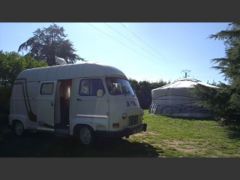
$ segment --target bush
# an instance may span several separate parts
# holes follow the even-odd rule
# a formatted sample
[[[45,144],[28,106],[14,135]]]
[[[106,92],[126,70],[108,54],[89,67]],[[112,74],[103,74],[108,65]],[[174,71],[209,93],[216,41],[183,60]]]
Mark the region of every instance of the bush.
[[[12,52],[8,53],[4,53],[0,51],[0,78],[1,82],[8,82],[11,86],[20,72],[26,69],[37,67],[47,66],[48,65],[44,62],[35,60],[29,56],[26,57],[22,56],[21,57],[18,53]]]
[[[11,88],[9,87],[0,87],[0,113],[3,114],[8,114],[9,112],[9,101],[11,93]]]
[[[199,97],[201,101],[201,105],[213,112],[218,120],[222,119],[222,120],[230,122],[239,121],[240,121],[240,96],[236,93],[235,89],[232,89],[229,85],[221,84],[220,83],[219,88],[215,89],[201,86],[197,86],[195,93]]]
[[[10,102],[9,102],[11,94],[11,88],[16,78],[20,72],[26,69],[31,68],[45,66],[47,66],[46,62],[38,61],[30,57],[27,57],[21,56],[17,53],[13,52],[8,53],[4,53],[0,50],[0,114],[0,118],[5,117],[6,117],[9,112],[9,108]]]
[[[139,103],[141,107],[141,108],[145,109],[149,109],[149,108],[151,104],[152,99],[151,94],[151,90],[155,88],[160,87],[166,84],[167,83],[163,81],[155,82],[151,83],[147,81],[138,81],[132,79],[128,80],[130,81],[132,87],[135,92],[137,97],[138,97]]]

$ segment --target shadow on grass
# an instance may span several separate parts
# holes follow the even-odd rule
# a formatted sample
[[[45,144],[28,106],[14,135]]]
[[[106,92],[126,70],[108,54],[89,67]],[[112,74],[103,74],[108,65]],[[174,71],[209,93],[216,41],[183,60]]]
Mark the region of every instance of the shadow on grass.
[[[91,147],[84,147],[80,145],[77,139],[71,139],[71,141],[70,142],[68,137],[64,140],[60,140],[53,145],[49,150],[49,152],[48,152],[50,156],[71,157],[158,157],[158,154],[155,148],[149,144],[145,143],[133,142],[129,142],[129,141],[125,139],[111,140],[99,140]],[[56,153],[56,148],[57,150],[58,153]]]
[[[179,119],[184,120],[199,121],[218,121],[214,119],[214,117],[201,118],[199,117],[200,118],[194,117],[189,117],[175,116],[174,114],[174,116],[163,114],[156,114],[152,113],[150,114],[160,116],[172,119],[176,119],[174,120]]]
[[[99,140],[91,147],[85,147],[79,144],[78,140],[74,138],[68,137],[58,137],[52,134],[46,133],[39,133],[35,134],[31,133],[28,133],[22,137],[16,137],[8,131],[8,132],[2,135],[2,139],[0,139],[0,157],[158,157],[158,154],[155,148],[149,144],[145,143],[135,142],[130,142],[126,139],[112,140]]]
[[[227,127],[229,131],[228,134],[229,138],[233,139],[237,139],[240,140],[240,125],[228,125],[228,127]]]
[[[240,141],[240,125],[239,121],[219,121],[219,125],[226,128],[227,129],[228,137],[231,139],[239,139]]]

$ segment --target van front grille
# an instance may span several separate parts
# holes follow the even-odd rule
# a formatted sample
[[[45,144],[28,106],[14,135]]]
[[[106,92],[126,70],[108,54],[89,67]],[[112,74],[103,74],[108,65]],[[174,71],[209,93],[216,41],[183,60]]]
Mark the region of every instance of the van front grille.
[[[133,115],[135,116],[129,116],[129,126],[132,126],[138,124],[138,115]]]

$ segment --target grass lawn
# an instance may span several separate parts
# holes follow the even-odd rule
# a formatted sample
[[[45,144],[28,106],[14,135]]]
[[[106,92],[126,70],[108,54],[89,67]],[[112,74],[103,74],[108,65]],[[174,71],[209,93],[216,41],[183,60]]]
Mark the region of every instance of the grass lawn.
[[[177,118],[172,118],[150,114],[145,110],[144,120],[148,125],[147,133],[145,132],[133,135],[128,139],[124,138],[122,140],[112,141],[100,141],[95,144],[94,147],[87,148],[80,145],[77,139],[58,137],[52,134],[41,133],[33,134],[27,134],[26,136],[17,138],[13,136],[9,129],[0,128],[0,157],[240,157],[240,130],[234,130],[220,124],[219,122],[207,120],[189,120]]]
[[[134,135],[130,137],[129,142],[142,142],[151,144],[156,150],[160,157],[240,157],[240,131],[236,131],[232,130],[228,127],[222,126],[219,122],[207,120],[189,120],[177,118],[170,118],[168,117],[150,114],[146,110],[145,113],[144,120],[148,125],[148,131],[144,133]]]

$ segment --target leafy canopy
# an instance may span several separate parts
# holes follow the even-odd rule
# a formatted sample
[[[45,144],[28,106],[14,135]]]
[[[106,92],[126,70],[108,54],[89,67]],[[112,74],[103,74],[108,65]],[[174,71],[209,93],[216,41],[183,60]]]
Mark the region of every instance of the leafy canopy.
[[[33,37],[30,38],[25,42],[20,45],[18,51],[27,51],[27,56],[30,56],[38,60],[43,60],[47,62],[49,66],[58,64],[56,62],[56,56],[62,58],[67,62],[65,63],[74,63],[78,60],[83,60],[85,59],[79,57],[75,52],[73,45],[70,41],[71,40],[66,39],[67,35],[64,32],[64,28],[60,27],[55,24],[53,24],[46,28],[41,29],[37,29],[33,34]]]
[[[29,56],[24,56],[26,57],[21,56],[17,53],[15,52],[5,53],[1,51],[0,52],[0,75],[1,83],[5,83],[7,82],[11,85],[12,85],[18,74],[22,71],[26,69],[37,67],[47,66],[46,62],[38,61]]]

